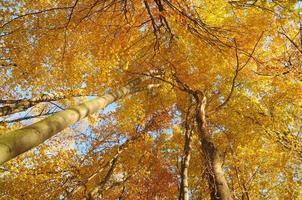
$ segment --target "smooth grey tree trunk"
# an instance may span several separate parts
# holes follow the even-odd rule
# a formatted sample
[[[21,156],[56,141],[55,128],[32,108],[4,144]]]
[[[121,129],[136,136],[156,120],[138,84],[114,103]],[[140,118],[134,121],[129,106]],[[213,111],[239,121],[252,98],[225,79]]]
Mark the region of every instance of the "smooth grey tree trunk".
[[[185,122],[184,129],[185,127],[185,140],[183,156],[181,166],[181,178],[180,191],[179,200],[189,200],[189,175],[188,175],[190,160],[191,156],[192,144],[193,128],[191,124],[190,123],[190,114],[191,106],[190,104],[186,113]]]
[[[189,179],[188,175],[189,165],[191,154],[191,150],[192,134],[192,130],[188,131],[187,130],[185,142],[184,155],[181,168],[181,188],[180,200],[189,200]]]
[[[37,98],[31,99],[10,100],[0,100],[0,104],[2,104],[4,105],[0,107],[0,117],[10,115],[19,112],[24,111],[40,103],[45,102],[57,101],[63,99],[68,98],[64,95],[53,95],[55,96],[49,95],[42,95],[42,96]]]
[[[38,122],[20,129],[6,133],[0,136],[0,165],[7,161],[37,146],[56,134],[78,121],[86,117],[90,114],[94,113],[110,104],[115,101],[129,94],[137,91],[135,86],[139,84],[144,78],[138,78],[130,82],[125,86],[115,91],[102,96],[90,101],[88,101],[77,106],[70,108],[66,110],[52,115]]]

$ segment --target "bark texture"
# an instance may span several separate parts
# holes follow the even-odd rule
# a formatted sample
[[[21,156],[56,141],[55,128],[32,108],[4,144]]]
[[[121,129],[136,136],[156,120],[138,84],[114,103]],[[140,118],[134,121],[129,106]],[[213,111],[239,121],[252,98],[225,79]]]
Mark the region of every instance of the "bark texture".
[[[102,109],[111,103],[127,95],[136,91],[136,85],[143,80],[141,77],[130,82],[125,86],[115,91],[102,96],[90,101],[88,101],[79,105],[57,113],[38,122],[26,127],[4,134],[0,136],[0,165],[7,161],[32,148],[37,146],[54,135],[58,133],[76,122],[101,109]]]
[[[188,175],[189,164],[191,155],[191,145],[192,137],[192,133],[191,131],[184,137],[186,137],[185,141],[184,156],[182,161],[181,172],[181,179],[180,196],[179,200],[188,200],[189,198],[189,192],[188,194],[189,189],[189,185],[188,180],[189,180]]]
[[[189,180],[188,173],[189,166],[191,154],[191,149],[192,137],[193,131],[190,125],[189,117],[190,113],[190,109],[191,107],[190,105],[186,114],[185,125],[185,139],[184,152],[181,165],[181,180],[180,189],[179,200],[188,200],[189,198],[189,192],[188,194],[189,189],[189,185],[188,180]]]
[[[203,94],[203,97],[196,93],[195,98],[197,102],[196,113],[196,122],[204,156],[205,156],[206,170],[208,181],[211,193],[211,200],[233,200],[232,195],[228,186],[227,181],[224,175],[224,172],[222,168],[222,160],[220,154],[218,150],[215,146],[212,140],[207,128],[206,115],[206,98]]]
[[[2,104],[4,105],[0,107],[0,117],[12,114],[19,112],[24,111],[42,102],[58,101],[59,100],[67,98],[65,95],[42,95],[42,96],[37,98],[31,99],[10,100],[0,100],[0,104]]]

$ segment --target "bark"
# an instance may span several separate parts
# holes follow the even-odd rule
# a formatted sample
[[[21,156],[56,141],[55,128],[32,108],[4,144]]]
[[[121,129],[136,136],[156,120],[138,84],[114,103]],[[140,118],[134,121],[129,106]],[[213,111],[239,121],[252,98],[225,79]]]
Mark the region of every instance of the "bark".
[[[29,99],[19,100],[13,101],[15,100],[0,100],[0,103],[7,104],[1,107],[0,108],[0,117],[12,114],[23,111],[36,105],[39,103],[43,102],[56,101],[66,97],[64,97],[58,96],[54,97],[43,95],[43,96],[37,99],[33,100]]]
[[[189,163],[190,163],[191,152],[192,134],[193,132],[190,126],[189,117],[190,107],[189,107],[186,115],[185,126],[185,140],[184,153],[181,165],[181,180],[180,191],[179,200],[187,200],[189,199],[188,188],[189,187],[188,180],[189,179],[188,174]]]
[[[125,86],[115,91],[102,96],[90,101],[88,101],[79,105],[57,113],[29,126],[4,134],[0,136],[0,164],[1,164],[37,146],[54,135],[58,133],[76,122],[101,109],[102,109],[111,103],[129,94],[137,91],[135,86],[142,81],[143,78],[139,78],[130,82]]]
[[[188,189],[189,185],[188,182],[189,178],[188,177],[188,171],[191,154],[191,145],[192,137],[192,133],[190,130],[190,133],[187,133],[185,141],[184,155],[182,163],[181,172],[181,178],[180,195],[180,200],[188,200],[189,198]]]
[[[67,96],[63,95],[42,95],[42,96],[37,98],[31,99],[10,100],[0,100],[0,104],[4,104],[4,105],[0,107],[0,117],[1,117],[24,111],[38,104],[43,102],[47,102],[56,101],[68,98]]]
[[[207,128],[206,115],[205,111],[206,105],[206,98],[204,95],[202,99],[199,95],[194,95],[197,103],[196,116],[196,122],[199,135],[201,141],[202,149],[204,156],[205,156],[206,170],[208,181],[211,193],[211,200],[229,200],[233,199],[225,177],[224,172],[222,168],[222,160],[219,152],[212,140]]]

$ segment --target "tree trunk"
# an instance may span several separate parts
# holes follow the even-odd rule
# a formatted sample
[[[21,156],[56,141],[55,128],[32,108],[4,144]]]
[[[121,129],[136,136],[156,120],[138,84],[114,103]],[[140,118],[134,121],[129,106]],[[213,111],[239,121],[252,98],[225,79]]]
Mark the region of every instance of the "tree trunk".
[[[67,96],[63,95],[42,95],[42,96],[37,98],[31,99],[10,100],[0,100],[0,104],[5,104],[1,107],[0,108],[0,117],[1,117],[24,111],[40,103],[45,102],[57,101],[63,99],[67,98]]]
[[[188,188],[189,187],[188,180],[188,171],[191,154],[191,149],[192,133],[190,130],[186,135],[184,152],[184,156],[182,161],[181,172],[181,177],[180,196],[179,200],[187,200],[189,199]]]
[[[206,169],[207,176],[210,189],[211,193],[211,200],[229,200],[233,199],[224,174],[222,167],[222,161],[218,150],[215,146],[207,129],[206,114],[205,115],[206,102],[206,98],[204,95],[202,101],[198,94],[195,98],[197,102],[196,117],[197,128],[199,133],[200,141],[201,139],[202,150],[205,157]]]
[[[120,155],[134,142],[147,133],[143,131],[129,139],[124,143],[118,147],[116,152],[114,155],[104,166],[100,166],[100,168],[93,174],[81,185],[73,191],[72,192],[72,193],[67,196],[67,199],[75,198],[76,194],[81,191],[84,190],[88,190],[85,195],[86,196],[82,199],[85,200],[92,200],[100,198],[104,194],[102,194],[106,183],[107,183],[112,175],[115,168]],[[109,166],[108,172],[106,174],[104,178],[100,178],[101,174],[104,170],[104,169]],[[91,186],[94,186],[93,188],[91,190]],[[95,187],[93,184],[97,184]]]
[[[191,107],[190,105],[186,114],[185,125],[185,135],[184,154],[182,159],[181,168],[181,182],[180,189],[179,200],[187,200],[189,199],[188,188],[189,190],[188,178],[189,180],[188,174],[189,162],[190,164],[191,151],[192,135],[193,131],[190,125],[189,117],[190,113],[190,109]]]
[[[88,101],[79,105],[65,110],[66,111],[59,112],[38,122],[26,127],[4,134],[0,136],[0,165],[7,161],[32,148],[37,146],[54,135],[58,133],[81,119],[85,118],[90,114],[94,113],[101,109],[102,109],[111,103],[131,93],[136,92],[136,88],[135,86],[143,80],[143,78],[139,78],[132,81],[127,85],[115,91],[102,96],[90,101]]]

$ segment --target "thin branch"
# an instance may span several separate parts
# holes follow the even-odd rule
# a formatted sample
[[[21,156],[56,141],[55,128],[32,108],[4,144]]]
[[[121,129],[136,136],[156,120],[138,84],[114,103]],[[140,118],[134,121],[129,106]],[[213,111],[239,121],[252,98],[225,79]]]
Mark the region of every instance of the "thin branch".
[[[24,111],[40,103],[45,102],[50,103],[57,106],[58,107],[63,110],[64,109],[51,101],[57,101],[73,97],[79,97],[83,96],[81,94],[77,95],[77,94],[69,96],[61,95],[47,95],[43,94],[42,96],[30,99],[20,99],[14,100],[10,99],[6,100],[0,100],[0,104],[2,104],[4,105],[0,107],[0,116],[5,116]]]
[[[147,11],[148,14],[150,18],[152,23],[153,31],[155,38],[156,39],[154,48],[157,49],[159,48],[159,28],[156,23],[155,19],[152,13],[149,5],[147,1],[148,0],[143,0],[143,2]]]
[[[54,114],[60,111],[56,111],[54,112],[49,112],[42,114],[41,113],[36,115],[22,117],[20,118],[9,120],[0,121],[0,123],[13,123],[22,121],[32,119],[46,116]]]
[[[67,198],[71,198],[77,193],[83,189],[85,189],[87,184],[92,181],[97,180],[98,180],[98,177],[103,171],[107,166],[112,166],[112,163],[117,161],[113,161],[116,160],[123,152],[125,150],[134,142],[136,141],[148,132],[148,129],[150,129],[154,121],[152,117],[151,119],[146,122],[144,126],[144,129],[139,132],[135,135],[129,139],[124,143],[117,147],[117,151],[116,152],[110,160],[106,162],[106,164],[100,166],[95,173],[94,173],[87,178],[86,181],[82,182],[80,186],[79,186],[69,193]],[[91,192],[90,190],[89,193]]]
[[[49,103],[54,105],[55,107],[61,109],[59,110],[63,110],[65,109],[61,106],[51,101]]]
[[[224,102],[219,105],[219,106],[214,109],[214,111],[217,111],[227,104],[230,99],[232,96],[235,86],[236,80],[238,76],[240,67],[240,63],[238,53],[237,43],[235,39],[234,40],[235,46],[236,46],[235,50],[236,62],[236,66],[233,78],[232,77],[231,87],[230,91],[227,97],[224,101]]]
[[[264,32],[262,32],[259,37],[253,48],[251,53],[250,53],[248,58],[246,62],[244,63],[242,67],[239,68],[239,72],[240,71],[245,68],[250,61],[253,56],[260,41],[264,34]]]
[[[71,5],[71,10],[67,20],[67,22],[65,26],[64,35],[64,43],[63,47],[62,60],[64,59],[66,47],[68,42],[67,39],[67,34],[68,28],[72,18],[74,11],[74,10],[76,6],[79,1],[80,0],[75,0],[75,1],[73,5],[72,7]]]
[[[283,32],[278,32],[282,35],[285,36],[296,49],[302,54],[302,49],[299,48],[298,44],[297,44],[287,35]]]
[[[8,25],[14,21],[19,20],[17,19],[21,19],[25,17],[33,15],[37,15],[49,12],[60,10],[66,10],[71,9],[74,7],[72,6],[67,6],[65,7],[61,7],[51,8],[39,11],[37,11],[20,15],[8,21],[3,24],[2,25],[0,28],[3,28]]]
[[[102,181],[98,184],[98,186],[93,189],[93,190],[88,193],[88,199],[96,199],[101,196],[102,196],[103,191],[103,187],[104,189],[106,183],[108,182],[112,175],[116,166],[117,162],[119,158],[119,154],[116,154],[110,162],[110,167]]]
[[[236,41],[234,38],[235,50],[236,62],[236,66],[233,78],[232,77],[231,87],[230,91],[227,97],[224,101],[223,103],[222,103],[214,109],[215,110],[208,113],[216,112],[227,104],[231,98],[233,94],[235,87],[236,80],[238,76],[240,71],[244,69],[251,60],[256,49],[260,41],[263,36],[264,32],[262,32],[256,43],[253,48],[252,51],[249,56],[245,63],[240,67],[240,63],[238,51],[238,46]]]

